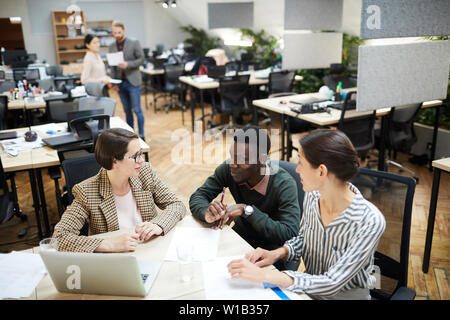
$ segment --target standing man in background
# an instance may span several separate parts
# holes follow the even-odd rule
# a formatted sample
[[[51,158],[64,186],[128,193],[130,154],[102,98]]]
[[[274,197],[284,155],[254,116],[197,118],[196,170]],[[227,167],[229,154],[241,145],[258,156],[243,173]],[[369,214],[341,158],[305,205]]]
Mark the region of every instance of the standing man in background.
[[[119,86],[119,94],[126,116],[126,121],[133,129],[134,127],[133,110],[136,115],[138,122],[139,136],[144,140],[144,115],[141,106],[140,94],[141,92],[140,88],[142,81],[139,66],[143,64],[145,57],[139,41],[125,36],[125,28],[122,22],[114,21],[112,25],[112,34],[116,41],[109,46],[109,52],[112,53],[123,51],[124,62],[112,67],[112,77],[115,79],[120,79],[123,81]]]

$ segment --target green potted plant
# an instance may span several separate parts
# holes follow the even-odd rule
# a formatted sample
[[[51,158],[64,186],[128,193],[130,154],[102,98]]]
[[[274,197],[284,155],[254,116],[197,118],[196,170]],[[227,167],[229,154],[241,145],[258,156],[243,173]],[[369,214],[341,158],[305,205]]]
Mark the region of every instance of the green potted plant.
[[[186,26],[181,26],[180,29],[190,35],[190,37],[184,40],[184,43],[189,46],[192,46],[195,54],[200,56],[205,55],[208,50],[220,47],[221,45],[221,39],[213,36],[209,36],[206,31],[202,29],[198,29],[191,25]]]

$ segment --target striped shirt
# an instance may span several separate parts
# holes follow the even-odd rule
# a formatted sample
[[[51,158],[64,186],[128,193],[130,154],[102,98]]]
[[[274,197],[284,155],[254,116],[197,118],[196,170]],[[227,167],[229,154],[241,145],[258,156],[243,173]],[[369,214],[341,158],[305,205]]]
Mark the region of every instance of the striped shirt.
[[[379,240],[385,229],[385,219],[381,212],[372,204],[364,198],[356,187],[349,183],[350,189],[356,194],[349,207],[324,228],[320,218],[319,201],[320,195],[318,191],[313,191],[305,194],[303,216],[301,221],[299,235],[287,241],[285,245],[289,250],[288,260],[298,261],[302,256],[306,267],[305,272],[283,271],[294,279],[294,284],[286,289],[305,293],[320,298],[331,297],[349,290],[360,288],[372,289],[375,284],[375,277],[371,275],[375,252]]]

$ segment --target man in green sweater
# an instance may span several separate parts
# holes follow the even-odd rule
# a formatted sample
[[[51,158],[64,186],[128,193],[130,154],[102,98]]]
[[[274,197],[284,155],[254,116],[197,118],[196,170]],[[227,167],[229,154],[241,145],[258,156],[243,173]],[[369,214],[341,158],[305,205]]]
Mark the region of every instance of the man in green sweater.
[[[270,139],[265,130],[255,126],[250,126],[236,131],[230,152],[231,158],[220,165],[210,177],[191,195],[189,203],[191,212],[195,218],[207,223],[214,228],[222,228],[225,223],[229,224],[234,221],[233,229],[254,248],[259,247],[269,250],[282,246],[284,242],[298,235],[301,213],[299,208],[297,186],[290,174],[280,167],[276,166],[267,159],[267,155],[270,149]],[[223,204],[220,199],[213,201],[225,188],[229,189],[236,203],[232,205]]]

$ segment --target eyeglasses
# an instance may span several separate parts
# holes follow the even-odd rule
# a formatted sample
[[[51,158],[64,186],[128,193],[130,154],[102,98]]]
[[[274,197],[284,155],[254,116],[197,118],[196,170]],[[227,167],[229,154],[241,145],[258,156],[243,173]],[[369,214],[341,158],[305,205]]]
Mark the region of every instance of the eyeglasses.
[[[130,159],[134,159],[135,163],[139,162],[138,161],[138,159],[139,159],[143,156],[143,152],[141,149],[140,151],[135,154],[136,155],[130,156],[124,156],[124,158]]]

